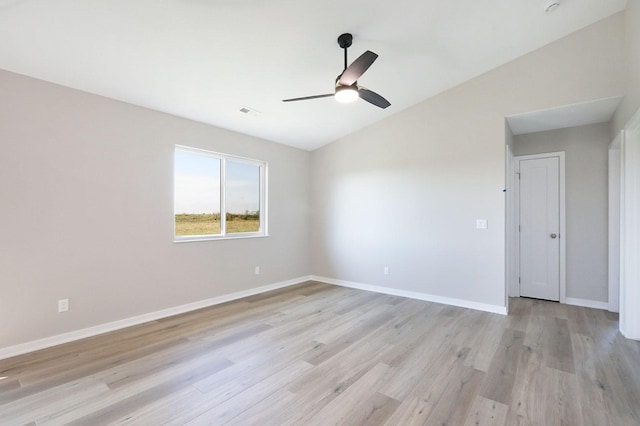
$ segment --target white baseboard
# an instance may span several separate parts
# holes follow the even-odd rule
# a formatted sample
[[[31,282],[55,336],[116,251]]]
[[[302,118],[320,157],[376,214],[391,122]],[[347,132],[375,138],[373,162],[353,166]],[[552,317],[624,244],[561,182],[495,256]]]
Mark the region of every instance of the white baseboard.
[[[107,323],[87,328],[8,347],[0,348],[0,359],[4,359],[85,338],[164,318],[227,302],[262,293],[302,283],[311,280],[311,276],[306,276],[273,284],[258,287],[213,298],[182,305]]]
[[[462,299],[451,298],[423,293],[372,285],[353,282],[341,280],[318,276],[311,276],[311,280],[351,288],[369,291],[420,300],[466,308],[498,314],[507,315],[507,309],[505,306],[493,305],[470,301]]]
[[[609,310],[609,304],[606,302],[597,301],[585,299],[573,298],[567,297],[564,302],[569,305],[581,306],[582,307],[592,308],[604,310]]]

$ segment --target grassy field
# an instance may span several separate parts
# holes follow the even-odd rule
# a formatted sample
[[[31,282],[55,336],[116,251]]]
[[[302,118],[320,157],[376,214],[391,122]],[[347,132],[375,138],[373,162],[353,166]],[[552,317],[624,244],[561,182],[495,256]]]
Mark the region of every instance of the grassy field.
[[[175,214],[175,228],[176,236],[197,235],[220,234],[220,214],[183,214]],[[226,228],[227,233],[259,232],[259,214],[247,214],[243,215],[239,214],[227,214]]]

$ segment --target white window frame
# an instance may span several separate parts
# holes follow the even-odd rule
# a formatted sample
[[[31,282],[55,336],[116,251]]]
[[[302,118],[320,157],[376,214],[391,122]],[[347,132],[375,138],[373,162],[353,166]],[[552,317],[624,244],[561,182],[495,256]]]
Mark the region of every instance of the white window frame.
[[[268,237],[267,216],[267,191],[268,163],[264,161],[220,153],[208,150],[181,145],[175,145],[174,154],[174,183],[175,181],[175,153],[178,151],[186,152],[206,156],[220,160],[220,234],[192,235],[176,236],[175,221],[175,185],[173,193],[174,208],[173,217],[173,234],[174,242],[181,242],[204,241],[247,238]],[[259,188],[260,198],[259,202],[260,220],[260,226],[259,231],[255,232],[226,233],[226,174],[226,161],[248,164],[259,167]]]

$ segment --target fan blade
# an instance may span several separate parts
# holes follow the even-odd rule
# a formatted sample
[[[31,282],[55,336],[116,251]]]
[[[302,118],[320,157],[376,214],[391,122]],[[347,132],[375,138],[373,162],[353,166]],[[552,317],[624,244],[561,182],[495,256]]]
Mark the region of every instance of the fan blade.
[[[370,103],[383,109],[387,108],[391,105],[385,98],[378,94],[368,89],[360,88],[358,91],[360,98]]]
[[[283,100],[283,102],[288,102],[306,100],[315,99],[319,98],[332,97],[336,94],[332,93],[331,94],[327,94],[310,96],[297,98],[287,99]]]
[[[344,86],[349,86],[355,83],[373,63],[377,58],[378,56],[375,52],[367,51],[359,57],[348,67],[344,71],[339,79],[339,83]]]

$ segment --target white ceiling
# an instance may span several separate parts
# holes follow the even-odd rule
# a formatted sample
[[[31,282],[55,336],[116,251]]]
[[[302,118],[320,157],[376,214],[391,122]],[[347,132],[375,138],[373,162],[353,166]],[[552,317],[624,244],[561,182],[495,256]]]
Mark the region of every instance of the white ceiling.
[[[566,0],[552,13],[543,12],[544,0],[407,0],[400,2],[380,0],[63,0],[0,0],[0,68],[304,149],[311,150],[362,128],[625,8],[627,0]],[[330,98],[283,104],[281,99],[332,92],[335,78],[341,71],[343,58],[335,38],[343,32],[353,32],[355,42],[349,52],[351,61],[368,49],[381,56],[358,82],[384,96],[393,104],[384,111],[362,101],[342,106]],[[245,105],[261,114],[244,114],[238,111]]]
[[[607,122],[611,120],[622,99],[621,97],[616,97],[598,100],[540,111],[531,112],[510,116],[506,118],[512,131],[513,135],[518,135],[577,126]]]

